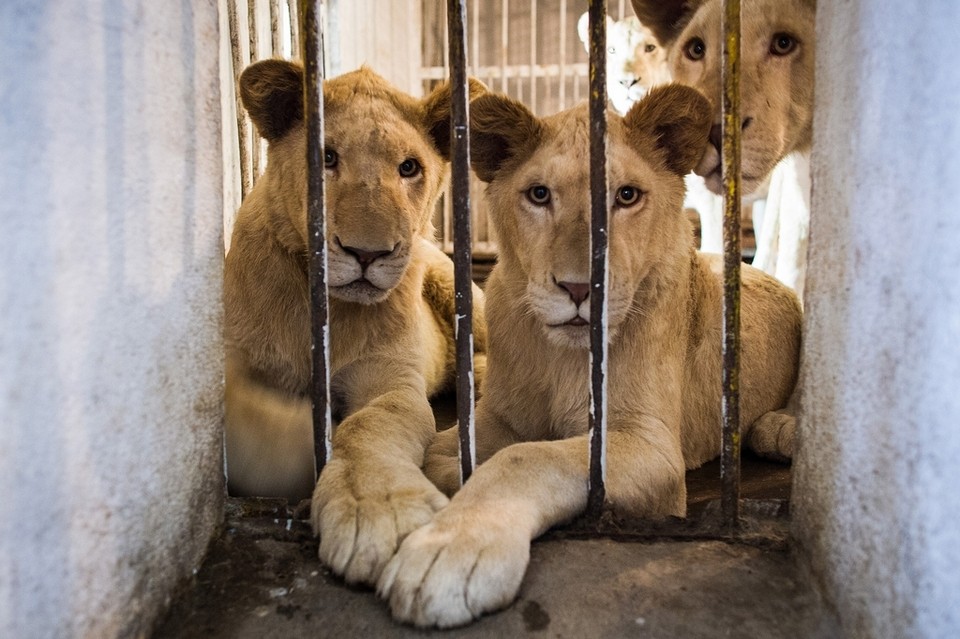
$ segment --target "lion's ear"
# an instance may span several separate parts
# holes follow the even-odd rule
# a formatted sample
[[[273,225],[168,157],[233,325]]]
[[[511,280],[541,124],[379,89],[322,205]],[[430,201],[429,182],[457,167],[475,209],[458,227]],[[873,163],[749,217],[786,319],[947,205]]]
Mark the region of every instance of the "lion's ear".
[[[667,84],[654,88],[639,102],[633,106],[624,118],[624,124],[633,145],[643,152],[660,152],[668,169],[680,175],[688,174],[700,159],[707,144],[712,121],[712,109],[707,99],[697,89],[677,84]]]
[[[490,93],[477,99],[471,105],[470,131],[471,163],[476,174],[483,182],[491,182],[503,164],[509,160],[522,158],[538,146],[541,133],[540,121],[523,104],[504,95]]]
[[[635,12],[641,23],[650,29],[662,46],[666,47],[679,36],[689,19],[697,9],[706,0],[631,0]]]
[[[450,159],[450,141],[451,91],[449,82],[444,82],[436,87],[423,101],[424,122],[428,132],[445,161]],[[468,78],[468,100],[472,101],[487,92],[487,87],[481,82],[473,78]]]
[[[271,59],[255,63],[247,67],[240,76],[240,96],[243,103],[261,136],[271,142],[280,138],[288,132],[295,124],[303,119],[303,69],[299,64],[277,59]]]

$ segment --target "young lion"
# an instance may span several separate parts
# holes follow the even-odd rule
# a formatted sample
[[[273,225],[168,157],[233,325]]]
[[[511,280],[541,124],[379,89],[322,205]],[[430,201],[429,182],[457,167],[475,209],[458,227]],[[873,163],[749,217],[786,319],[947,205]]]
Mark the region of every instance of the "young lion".
[[[451,385],[454,372],[454,303],[452,262],[432,244],[431,217],[445,181],[449,139],[450,89],[445,84],[421,101],[401,93],[367,68],[325,82],[326,145],[325,150],[330,334],[333,412],[339,423],[333,437],[333,454],[313,492],[312,518],[321,539],[320,558],[350,582],[374,582],[402,537],[425,522],[448,501],[421,473],[424,450],[436,430],[428,397]],[[313,443],[309,397],[311,336],[307,265],[305,129],[302,114],[302,67],[279,59],[252,64],[240,77],[241,97],[260,133],[269,141],[268,167],[240,208],[225,271],[226,357],[226,451],[229,486],[235,494],[307,497],[314,488]],[[480,351],[486,343],[482,293],[475,287],[475,343]]]
[[[530,540],[555,524],[577,515],[586,505],[588,488],[589,316],[589,122],[584,106],[540,120],[510,98],[488,95],[472,103],[474,167],[487,188],[501,252],[487,285],[489,344],[484,394],[477,407],[477,455],[484,463],[432,522],[408,536],[381,576],[378,589],[398,619],[424,626],[454,626],[509,603],[515,596],[528,562]],[[607,497],[614,509],[636,516],[685,515],[685,471],[718,456],[720,448],[721,261],[693,250],[691,228],[682,210],[684,176],[699,158],[710,127],[710,105],[697,91],[676,84],[655,88],[623,118],[609,115],[610,242]],[[762,454],[789,458],[793,447],[793,429],[772,412],[785,404],[796,381],[802,315],[795,294],[768,275],[745,266],[742,285],[742,427],[746,443]],[[427,454],[426,474],[449,494],[457,489],[455,437],[448,431],[440,434]]]

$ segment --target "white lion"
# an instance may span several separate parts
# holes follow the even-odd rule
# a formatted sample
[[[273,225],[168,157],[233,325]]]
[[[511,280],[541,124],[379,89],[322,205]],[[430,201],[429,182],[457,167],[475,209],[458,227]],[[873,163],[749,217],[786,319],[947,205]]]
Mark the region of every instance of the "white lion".
[[[617,112],[623,115],[653,87],[671,81],[665,50],[656,39],[651,31],[632,16],[616,22],[608,16],[606,33],[607,47],[607,87],[609,99]],[[588,13],[584,12],[579,18],[577,27],[579,38],[589,52]]]

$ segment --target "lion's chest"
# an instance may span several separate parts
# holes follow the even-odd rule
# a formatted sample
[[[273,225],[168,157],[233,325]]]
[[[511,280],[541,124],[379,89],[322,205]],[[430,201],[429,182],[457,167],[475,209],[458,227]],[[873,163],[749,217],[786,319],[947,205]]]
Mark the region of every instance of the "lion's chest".
[[[547,431],[540,436],[551,439],[566,438],[587,433],[590,401],[589,378],[589,363],[585,353],[582,357],[578,355],[572,358],[556,358],[548,368],[547,385],[548,390],[545,394],[545,401],[547,408],[547,421],[543,426]]]

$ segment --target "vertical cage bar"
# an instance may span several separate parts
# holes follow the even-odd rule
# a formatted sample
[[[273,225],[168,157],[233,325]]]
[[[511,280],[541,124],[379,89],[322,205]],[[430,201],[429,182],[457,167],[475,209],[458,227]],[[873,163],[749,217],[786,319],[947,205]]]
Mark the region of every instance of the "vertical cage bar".
[[[725,524],[732,528],[739,520],[740,454],[740,287],[741,241],[740,236],[740,151],[741,120],[740,115],[740,0],[723,0],[723,60],[722,177],[724,189],[724,265],[722,415],[721,483],[722,487],[721,508]]]
[[[332,453],[332,427],[329,388],[329,331],[326,229],[324,205],[324,138],[322,33],[320,9],[321,0],[300,0],[301,34],[301,49],[304,54],[304,116],[306,128],[307,183],[307,206],[310,295],[311,299],[312,353],[312,377],[311,394],[313,405],[314,450],[317,475]]]
[[[247,12],[248,30],[250,62],[256,62],[259,58],[259,43],[258,30],[259,24],[257,4],[257,0],[248,0],[247,5]],[[252,155],[253,164],[251,178],[254,185],[264,169],[263,155],[263,151],[259,135],[253,135],[251,139]]]
[[[606,449],[605,444],[607,425],[607,301],[608,279],[608,198],[606,148],[607,137],[606,86],[606,0],[589,0],[590,96],[589,102],[590,124],[591,256],[590,306],[591,370],[591,403],[589,419],[589,489],[587,511],[590,516],[598,518],[602,510],[605,494]]]
[[[466,70],[466,36],[465,32],[466,0],[448,0],[447,7],[451,95],[451,184],[454,230],[455,295],[455,325],[457,374],[456,389],[459,432],[461,481],[465,483],[472,473],[475,463],[474,384],[472,316],[472,281],[471,277],[472,243],[470,212],[469,136],[468,124],[469,92]]]
[[[228,18],[230,33],[233,73],[236,98],[236,120],[238,133],[239,159],[241,178],[241,199],[245,197],[252,187],[250,164],[250,139],[247,121],[247,115],[240,98],[239,83],[239,78],[245,66],[242,54],[237,11],[237,0],[228,0]]]

